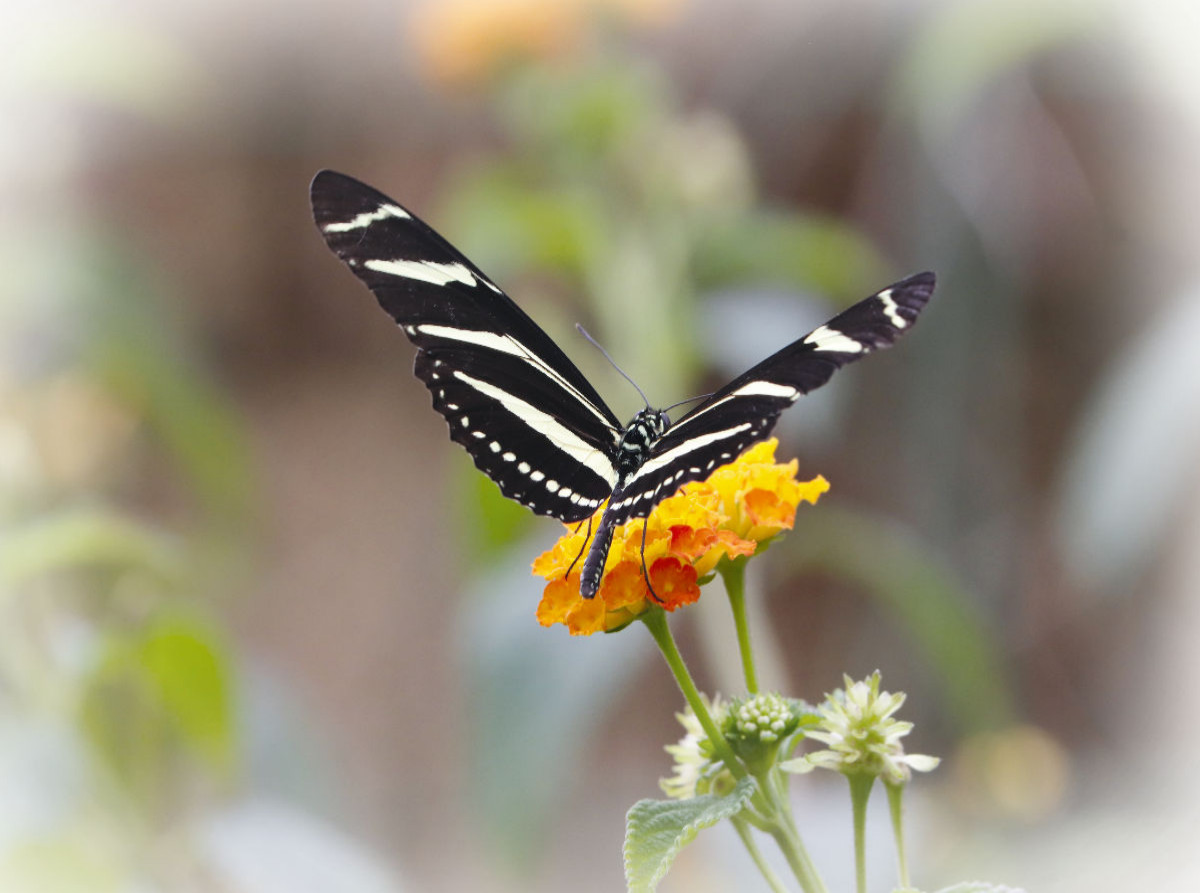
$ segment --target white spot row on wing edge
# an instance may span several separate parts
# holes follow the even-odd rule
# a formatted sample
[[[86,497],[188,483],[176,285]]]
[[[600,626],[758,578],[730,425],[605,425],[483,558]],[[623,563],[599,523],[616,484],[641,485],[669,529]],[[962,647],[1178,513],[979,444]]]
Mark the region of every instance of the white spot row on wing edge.
[[[563,498],[576,505],[582,505],[593,509],[599,506],[602,500],[588,498],[567,488],[562,486],[555,480],[548,480],[545,484],[546,489],[551,493]],[[536,483],[545,479],[545,475],[539,471],[534,471],[529,463],[522,461],[517,467],[520,474],[527,475]],[[500,454],[503,448],[499,441],[493,439],[488,446],[492,454]],[[517,455],[511,451],[505,451],[500,457],[506,463],[516,462]],[[475,438],[486,438],[486,433],[476,430],[471,433]],[[464,427],[467,426],[464,415]],[[525,503],[531,507],[533,503]]]
[[[453,376],[482,394],[495,400],[528,427],[541,434],[555,447],[589,469],[612,487],[616,484],[617,474],[609,459],[599,450],[584,441],[548,414],[500,388],[455,369]]]

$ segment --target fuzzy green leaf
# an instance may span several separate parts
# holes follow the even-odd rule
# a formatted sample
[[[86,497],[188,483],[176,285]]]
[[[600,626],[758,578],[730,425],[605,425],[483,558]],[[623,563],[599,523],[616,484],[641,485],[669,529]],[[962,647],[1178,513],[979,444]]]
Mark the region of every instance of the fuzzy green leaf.
[[[627,814],[624,853],[626,882],[629,891],[653,891],[664,877],[681,849],[695,838],[698,832],[740,812],[757,789],[754,779],[748,777],[741,780],[730,794],[722,797],[704,795],[685,800],[642,800],[635,804]]]

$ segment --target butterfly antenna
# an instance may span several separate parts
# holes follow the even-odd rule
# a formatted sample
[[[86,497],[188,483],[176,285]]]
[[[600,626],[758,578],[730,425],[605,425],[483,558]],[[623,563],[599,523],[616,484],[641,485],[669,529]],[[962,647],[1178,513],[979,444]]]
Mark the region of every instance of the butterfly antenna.
[[[714,392],[695,396],[675,403],[662,410],[663,412],[667,412],[679,406],[706,399],[713,396]]]
[[[605,358],[619,374],[635,388],[643,400],[649,410],[650,404],[644,393],[634,380],[619,367],[602,345],[588,333],[581,324],[576,323],[576,328]]]

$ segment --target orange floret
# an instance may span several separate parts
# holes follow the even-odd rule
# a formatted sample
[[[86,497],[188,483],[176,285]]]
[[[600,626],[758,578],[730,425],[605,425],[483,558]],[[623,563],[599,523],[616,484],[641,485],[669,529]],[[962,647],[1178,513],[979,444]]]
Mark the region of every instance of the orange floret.
[[[813,504],[830,487],[822,476],[803,483],[795,479],[799,463],[776,464],[773,459],[777,441],[773,439],[752,446],[734,461],[715,470],[706,480],[685,484],[679,492],[658,504],[647,519],[633,519],[616,529],[597,596],[587,601],[579,593],[579,567],[586,544],[586,524],[577,532],[571,529],[533,563],[533,573],[548,580],[537,615],[543,626],[562,622],[574,636],[620,629],[656,603],[643,574],[643,527],[645,531],[644,559],[661,606],[669,611],[699,599],[699,581],[713,571],[722,557],[735,558],[754,555],[759,545],[793,526],[796,507],[802,500]],[[594,529],[603,509],[591,520]],[[574,562],[570,577],[564,576]]]

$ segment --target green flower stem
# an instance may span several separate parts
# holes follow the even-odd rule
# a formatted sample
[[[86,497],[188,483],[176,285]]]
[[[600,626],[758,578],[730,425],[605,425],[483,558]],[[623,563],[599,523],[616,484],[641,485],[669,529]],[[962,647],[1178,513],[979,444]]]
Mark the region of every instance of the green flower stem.
[[[777,768],[773,767],[756,777],[761,787],[767,794],[775,819],[770,832],[781,849],[801,886],[808,893],[828,893],[826,888],[805,847],[794,824],[787,786],[782,773]]]
[[[899,887],[904,888],[910,887],[910,883],[903,827],[902,801],[904,789],[904,784],[894,785],[885,782],[885,788],[887,792],[897,853],[899,880]]]
[[[789,822],[794,822],[786,777],[777,767],[773,767],[768,776],[771,782],[775,801],[780,804],[782,813]]]
[[[749,824],[742,817],[734,816],[731,821],[748,852],[771,889],[777,893],[786,893],[787,889],[779,877],[765,860],[753,837]]]
[[[778,823],[772,834],[788,862],[805,893],[829,893],[817,872],[792,822],[786,818]]]
[[[865,830],[866,808],[872,786],[875,780],[874,774],[854,773],[846,776],[849,781],[852,801],[855,852],[856,884],[858,893],[866,893],[865,844]]]
[[[747,560],[744,556],[733,560],[724,559],[718,565],[729,600],[735,624],[747,690],[751,694],[757,694],[759,690],[748,623],[745,608],[745,572]]]
[[[771,776],[769,770],[756,778],[759,784],[752,801],[759,814],[754,824],[765,829],[776,841],[805,893],[828,893],[811,860],[794,826],[784,790]],[[665,611],[655,606],[641,615],[641,619],[658,645],[685,699],[700,723],[718,756],[737,779],[747,777],[747,771],[715,724],[689,673],[670,632]],[[750,849],[752,858],[759,861],[754,849]]]
[[[717,754],[737,780],[747,776],[746,769],[738,759],[712,719],[694,683],[670,632],[665,612],[660,607],[653,607],[640,617],[659,647],[685,699],[703,728]]]
[[[770,834],[773,830],[776,823],[774,820],[763,815],[761,809],[762,804],[761,800],[757,802],[752,799],[748,807],[739,814],[738,818],[745,821],[760,831]],[[761,796],[756,791],[756,796]]]

